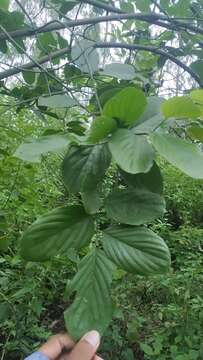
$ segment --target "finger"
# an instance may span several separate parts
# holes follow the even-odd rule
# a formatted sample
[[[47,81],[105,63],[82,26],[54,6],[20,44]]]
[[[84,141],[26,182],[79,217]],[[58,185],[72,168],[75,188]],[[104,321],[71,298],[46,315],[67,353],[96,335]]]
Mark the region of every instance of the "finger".
[[[84,335],[84,336],[78,343],[74,348],[70,354],[67,358],[67,360],[91,360],[94,356],[99,346],[100,342],[100,336],[98,332],[93,330]]]
[[[94,357],[94,360],[104,360],[104,359],[97,355]]]
[[[72,347],[73,349],[74,343],[73,341],[68,335],[64,334],[57,334],[59,335],[52,336],[45,344],[40,347],[39,351],[42,353],[51,360],[55,360],[62,352],[62,351],[66,351],[71,349]]]

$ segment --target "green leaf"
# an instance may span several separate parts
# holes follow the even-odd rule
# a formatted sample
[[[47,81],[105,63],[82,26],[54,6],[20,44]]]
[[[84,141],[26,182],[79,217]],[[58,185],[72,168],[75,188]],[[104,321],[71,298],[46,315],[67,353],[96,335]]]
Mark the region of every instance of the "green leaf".
[[[103,244],[104,250],[109,259],[115,263],[120,268],[128,272],[141,275],[148,275],[167,272],[170,266],[170,253],[168,248],[162,238],[147,228],[143,227],[135,227],[113,226],[103,231]]]
[[[203,127],[196,127],[194,126],[187,129],[187,131],[188,135],[193,139],[200,141],[202,144],[203,142]]]
[[[181,139],[177,138],[173,136],[169,135],[155,133],[151,136],[151,140],[155,148],[160,154],[162,156],[172,164],[188,175],[194,178],[199,179],[203,178],[203,154],[198,146]]]
[[[83,208],[79,206],[71,206],[56,209],[38,218],[23,234],[20,244],[20,249],[21,255],[25,260],[32,261],[43,261],[48,260],[59,253],[64,254],[71,248],[79,249],[87,245],[94,234],[94,223],[92,218],[84,212]]]
[[[105,116],[101,116],[94,119],[91,125],[88,137],[89,140],[94,143],[98,142],[103,139],[116,130],[117,126],[117,124],[115,120],[111,118]]]
[[[101,73],[103,74],[118,78],[118,79],[125,80],[131,80],[135,78],[135,70],[133,66],[128,64],[116,63],[110,63],[112,64],[107,64],[104,68],[103,72]]]
[[[76,43],[76,44],[72,49],[71,56],[74,63],[78,66],[81,71],[87,73],[92,74],[99,69],[99,56],[97,51],[93,48],[94,42],[87,40],[84,39]]]
[[[78,105],[77,101],[70,96],[68,95],[52,95],[54,96],[44,97],[40,97],[38,100],[38,106],[45,106],[55,108],[67,108],[72,107],[76,105]]]
[[[148,12],[150,9],[151,1],[149,0],[137,0],[135,1],[136,7],[137,8],[141,11],[144,12]]]
[[[22,72],[24,80],[29,84],[33,84],[35,81],[35,73],[32,71],[24,71]]]
[[[142,189],[136,189],[130,188],[128,189],[118,189],[113,191],[107,198],[105,202],[105,208],[108,216],[112,219],[121,223],[132,225],[138,225],[148,223],[150,223],[157,218],[162,217],[165,211],[165,202],[163,198],[158,194]]]
[[[49,53],[57,49],[57,43],[58,45],[57,38],[50,32],[46,32],[48,33],[40,34],[38,35],[37,40],[37,46],[42,52],[43,53]]]
[[[107,145],[96,145],[94,146],[72,146],[65,157],[62,166],[62,170],[63,180],[65,185],[69,191],[75,193],[80,191],[85,192],[96,188],[97,184],[101,181],[111,161],[111,157]]]
[[[144,189],[155,193],[162,194],[163,192],[163,179],[161,174],[160,169],[156,163],[154,161],[154,163],[149,172],[145,173],[134,174],[130,174],[120,170],[120,172],[123,178],[127,184],[135,189]]]
[[[124,88],[123,83],[117,84],[116,82],[116,85],[111,83],[108,85],[103,86],[100,88],[98,88],[97,93],[101,107],[103,108],[106,102],[115,95],[119,92]],[[96,98],[95,94],[91,97],[90,104],[93,104],[98,108],[97,98]],[[99,112],[99,109],[98,110]]]
[[[200,105],[203,105],[203,90],[201,89],[197,89],[195,90],[194,90],[190,92],[190,96],[194,102]]]
[[[189,96],[184,96],[180,97],[174,97],[168,100],[164,101],[161,107],[162,112],[163,114],[166,118],[175,117],[176,119],[189,118],[195,118],[199,117],[201,113],[198,107]]]
[[[145,133],[149,134],[155,130],[163,123],[164,119],[163,115],[159,114],[156,115],[140,124],[139,124],[131,130],[136,134],[141,134]]]
[[[7,10],[8,10],[9,4],[9,0],[1,0],[0,3],[0,9]]]
[[[141,135],[137,135],[133,134],[132,130],[124,129],[118,129],[113,135],[109,142],[109,147],[113,157],[117,164],[125,171],[132,174],[141,173],[145,173],[149,171],[153,164],[154,158],[154,152],[151,145],[148,142],[145,136]]]
[[[97,330],[102,335],[111,320],[113,312],[113,307],[110,296],[110,286],[112,279],[112,273],[114,266],[106,257],[103,251],[95,249],[84,257],[79,265],[79,271],[71,282],[68,288],[69,293],[77,291],[76,299],[69,309],[66,310],[64,314],[66,326],[68,331],[73,338],[77,340],[87,332],[93,329]]]
[[[20,145],[17,149],[14,154],[14,156],[22,160],[32,162],[39,163],[41,160],[41,155],[46,154],[49,152],[59,152],[63,150],[68,146],[70,142],[69,138],[65,135],[55,134],[56,135],[51,135],[43,136],[37,139],[30,139]]]
[[[81,193],[81,195],[83,203],[85,209],[88,214],[93,214],[97,213],[101,205],[101,202],[99,194],[96,188],[92,190],[87,192]]]
[[[64,73],[66,81],[67,80],[71,79],[73,77],[77,77],[81,75],[81,71],[75,66],[74,65],[66,64],[64,68]]]
[[[143,352],[149,356],[155,355],[154,354],[154,352],[152,347],[145,343],[142,343],[141,341],[140,346]]]
[[[198,60],[190,64],[190,68],[198,75],[201,81],[203,81],[203,60]]]
[[[147,103],[144,93],[140,90],[133,87],[127,87],[119,92],[114,96],[107,102],[105,103],[103,111],[104,115],[113,118],[119,119],[122,123],[126,125],[130,125],[134,123],[141,115],[143,113]]]
[[[77,4],[78,6],[78,1],[66,0],[62,5],[60,9],[60,12],[63,14],[67,14],[67,12],[71,11]]]

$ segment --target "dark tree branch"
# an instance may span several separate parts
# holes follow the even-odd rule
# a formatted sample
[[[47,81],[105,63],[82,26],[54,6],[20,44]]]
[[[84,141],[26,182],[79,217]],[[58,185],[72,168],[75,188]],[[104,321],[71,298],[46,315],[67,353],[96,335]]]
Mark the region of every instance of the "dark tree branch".
[[[27,37],[42,33],[69,28],[86,25],[92,25],[104,22],[117,21],[132,19],[145,22],[178,31],[188,30],[194,33],[203,35],[203,28],[177,19],[172,17],[170,19],[164,15],[152,13],[148,14],[142,13],[122,13],[124,14],[119,14],[107,16],[102,16],[93,18],[73,20],[67,21],[63,23],[59,21],[52,21],[48,23],[43,26],[34,28],[13,31],[9,33],[10,37],[15,38]],[[9,38],[5,33],[1,32],[0,35],[0,40],[5,40]]]
[[[21,66],[9,69],[3,72],[0,72],[0,80],[2,80],[9,77],[17,74],[23,71],[33,69],[31,68],[37,67],[36,64],[31,61],[31,62]],[[58,50],[52,53],[37,60],[38,65],[39,64],[43,64],[49,61],[53,60],[62,56],[66,54],[70,51],[70,48],[68,47],[60,50]]]
[[[133,50],[137,50],[148,51],[155,54],[163,56],[170,60],[185,71],[190,74],[192,78],[194,78],[201,87],[203,87],[203,85],[199,77],[191,68],[186,65],[181,61],[174,56],[165,51],[153,46],[138,45],[132,45],[123,43],[105,42],[97,42],[92,46],[95,48],[121,48],[133,51]],[[33,61],[21,66],[22,67],[10,69],[0,73],[0,80],[4,79],[17,74],[25,70],[29,70],[37,66]],[[49,61],[62,56],[66,54],[71,49],[68,47],[63,49],[62,49],[52,53],[37,60],[37,63],[42,64]]]
[[[200,78],[199,77],[191,68],[184,64],[184,63],[174,56],[165,51],[153,46],[137,45],[133,45],[121,43],[115,43],[113,42],[105,43],[99,42],[101,43],[95,43],[93,46],[96,48],[121,48],[131,50],[140,50],[152,52],[152,53],[163,56],[170,60],[174,63],[180,67],[185,71],[191,75],[191,77],[195,79],[200,86],[201,87],[203,87],[203,83],[202,83]]]

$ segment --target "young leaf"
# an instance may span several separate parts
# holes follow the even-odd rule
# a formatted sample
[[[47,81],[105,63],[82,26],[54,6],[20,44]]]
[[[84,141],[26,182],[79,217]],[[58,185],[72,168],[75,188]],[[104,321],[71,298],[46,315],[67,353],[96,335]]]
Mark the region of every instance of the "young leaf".
[[[70,142],[69,138],[65,135],[56,134],[54,135],[43,136],[37,139],[34,139],[28,140],[20,145],[17,149],[14,154],[14,156],[22,160],[31,162],[35,163],[39,163],[41,160],[41,155],[46,154],[49,152],[59,152],[63,150],[68,146]]]
[[[70,192],[75,193],[80,191],[85,192],[96,188],[97,184],[101,181],[106,171],[110,164],[111,160],[111,156],[107,146],[105,145],[96,145],[94,146],[72,146],[65,157],[62,166],[62,174],[65,185]]]
[[[87,40],[84,39],[80,41],[76,43],[76,44],[72,49],[71,56],[74,63],[78,66],[81,71],[87,73],[92,74],[99,69],[99,56],[97,51],[93,48],[94,42]]]
[[[115,120],[111,118],[109,118],[105,116],[101,116],[94,119],[91,125],[88,138],[91,142],[95,143],[105,138],[110,134],[116,130],[117,126],[117,124]]]
[[[120,172],[123,178],[127,184],[135,189],[144,189],[155,193],[162,194],[163,192],[163,179],[161,174],[160,169],[156,163],[154,162],[153,166],[152,167],[149,172],[145,173],[134,174],[130,174],[120,170]]]
[[[176,119],[189,118],[195,118],[200,117],[201,113],[198,107],[189,96],[183,96],[181,97],[174,97],[168,100],[164,101],[161,107],[162,112],[165,117],[167,118],[171,117],[175,117]]]
[[[117,164],[125,171],[132,174],[141,173],[145,173],[149,171],[153,164],[154,159],[155,155],[152,146],[148,142],[145,136],[141,135],[137,135],[133,134],[132,130],[124,129],[118,129],[113,135],[109,142],[109,147],[113,157]]]
[[[157,218],[162,217],[165,211],[165,203],[163,199],[160,195],[150,192],[146,190],[138,189],[119,189],[113,191],[107,198],[105,202],[105,206],[107,213],[108,217],[112,219],[121,223],[132,225],[138,225],[152,222],[154,220]]]
[[[55,108],[67,108],[72,107],[76,105],[78,105],[77,101],[68,95],[52,95],[54,96],[44,97],[40,97],[38,100],[38,106],[45,106]]]
[[[107,64],[104,68],[102,74],[108,75],[113,77],[117,77],[118,79],[125,80],[131,80],[135,78],[135,70],[133,66],[128,64],[116,63],[110,63],[112,64]]]
[[[84,257],[80,263],[78,272],[68,287],[68,291],[71,295],[72,291],[77,291],[76,298],[70,308],[66,310],[64,314],[66,326],[68,331],[73,338],[77,340],[87,332],[93,329],[97,330],[102,335],[111,320],[113,312],[113,307],[110,296],[110,286],[112,279],[112,272],[115,266],[108,260],[103,251],[95,249]]]
[[[32,261],[43,261],[48,260],[52,257],[60,253],[65,254],[69,249],[73,248],[78,249],[87,245],[94,234],[94,223],[92,218],[86,214],[83,208],[79,206],[70,206],[68,207],[58,208],[38,218],[23,234],[20,244],[20,249],[21,255],[25,260]]]
[[[193,126],[195,127],[191,127],[187,129],[187,132],[189,136],[193,139],[200,141],[202,144],[203,142],[203,127],[197,127]]]
[[[93,214],[97,213],[101,205],[101,202],[99,194],[96,188],[92,190],[87,192],[81,193],[81,195],[83,203],[85,209],[88,214]]]
[[[154,133],[151,137],[151,140],[155,148],[160,154],[162,156],[172,164],[191,177],[199,179],[203,178],[203,153],[199,147],[182,139],[180,139],[170,135]]]
[[[134,123],[141,115],[143,113],[147,103],[144,93],[140,90],[133,87],[127,87],[119,92],[115,95],[107,102],[105,103],[103,111],[104,115],[109,117],[119,119],[124,125],[128,126]]]
[[[128,272],[141,275],[148,275],[160,273],[163,273],[169,270],[170,264],[170,253],[168,248],[162,238],[147,228],[143,227],[132,227],[117,226],[106,229],[103,233],[103,244],[104,250],[109,259],[115,263],[120,268]]]

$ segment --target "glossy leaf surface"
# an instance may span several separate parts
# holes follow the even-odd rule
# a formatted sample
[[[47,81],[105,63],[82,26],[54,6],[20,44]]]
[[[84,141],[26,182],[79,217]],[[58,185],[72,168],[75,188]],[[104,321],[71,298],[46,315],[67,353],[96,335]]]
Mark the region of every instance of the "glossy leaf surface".
[[[163,179],[159,168],[157,164],[155,162],[149,172],[145,173],[134,174],[130,174],[120,170],[122,176],[126,183],[127,184],[135,189],[145,189],[152,192],[160,194],[162,194],[163,190]]]
[[[163,199],[160,195],[150,192],[146,190],[136,189],[119,189],[113,191],[107,198],[105,203],[105,207],[107,212],[108,217],[112,219],[121,223],[132,225],[138,225],[151,222],[157,218],[163,216],[165,209],[165,203]]]
[[[68,207],[58,208],[38,218],[24,233],[20,243],[21,255],[25,260],[32,261],[43,261],[48,260],[52,257],[60,253],[65,254],[69,249],[73,248],[77,249],[87,245],[94,234],[94,224],[92,218],[86,214],[82,207],[78,206],[70,206]]]
[[[80,191],[85,192],[96,188],[97,184],[101,181],[107,169],[110,164],[111,158],[110,153],[106,145],[96,145],[94,146],[72,146],[65,157],[62,166],[62,171],[63,179],[64,183],[69,191],[75,193]]]
[[[108,228],[104,231],[103,240],[103,244],[104,250],[109,259],[113,261],[119,268],[129,272],[141,275],[146,275],[159,273],[163,273],[169,270],[170,264],[170,254],[168,248],[163,239],[150,230],[144,227],[132,227],[116,226]]]
[[[73,291],[77,292],[75,301],[65,313],[65,321],[67,329],[73,338],[77,340],[87,332],[93,329],[97,330],[102,335],[105,329],[108,325],[111,319],[113,311],[113,307],[110,296],[110,286],[112,279],[112,273],[114,266],[102,251],[98,249],[94,249],[89,254],[84,257],[79,265],[79,271],[70,283],[67,290],[70,295]]]

